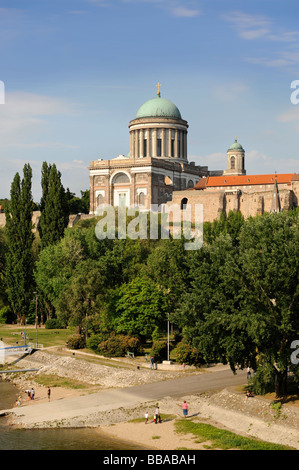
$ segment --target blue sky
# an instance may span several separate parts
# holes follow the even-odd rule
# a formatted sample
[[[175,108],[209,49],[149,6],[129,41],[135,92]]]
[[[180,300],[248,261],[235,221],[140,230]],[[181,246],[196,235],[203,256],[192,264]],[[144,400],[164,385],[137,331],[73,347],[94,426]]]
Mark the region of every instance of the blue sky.
[[[299,1],[293,0],[110,0],[0,0],[0,80],[5,84],[5,103],[0,105],[0,197],[9,197],[11,182],[16,172],[22,173],[24,164],[29,162],[33,170],[33,197],[38,202],[40,198],[40,174],[42,162],[55,163],[61,172],[63,184],[78,195],[89,186],[88,166],[91,160],[112,158],[129,152],[129,136],[128,125],[141,105],[156,94],[156,83],[161,82],[161,95],[175,103],[189,124],[188,143],[189,160],[216,170],[226,168],[226,151],[236,136],[245,149],[247,174],[299,171],[299,106],[291,103],[291,82],[299,79]]]

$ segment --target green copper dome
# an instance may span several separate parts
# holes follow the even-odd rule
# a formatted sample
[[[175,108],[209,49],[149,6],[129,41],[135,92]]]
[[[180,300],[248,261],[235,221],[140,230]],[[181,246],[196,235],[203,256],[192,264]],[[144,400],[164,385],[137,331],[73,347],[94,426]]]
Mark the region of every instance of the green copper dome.
[[[233,150],[235,150],[244,151],[244,150],[241,144],[237,142],[237,138],[236,138],[234,143],[229,147],[228,151]]]
[[[181,114],[177,107],[170,101],[164,98],[162,98],[158,93],[157,97],[156,97],[145,102],[138,110],[136,115],[136,119],[140,118],[153,117],[166,117],[170,118],[181,119]]]

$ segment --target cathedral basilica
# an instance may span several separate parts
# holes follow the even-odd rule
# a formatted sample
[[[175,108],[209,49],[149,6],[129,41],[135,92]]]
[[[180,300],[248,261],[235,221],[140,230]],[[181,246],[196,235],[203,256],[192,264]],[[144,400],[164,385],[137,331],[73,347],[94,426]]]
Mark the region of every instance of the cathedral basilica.
[[[299,174],[283,174],[247,175],[245,167],[245,151],[237,139],[228,147],[226,170],[210,171],[207,166],[200,166],[188,161],[187,141],[188,129],[188,122],[182,118],[180,111],[170,100],[161,97],[158,83],[158,91],[156,96],[142,104],[135,116],[129,123],[130,151],[128,155],[120,155],[110,160],[99,159],[90,163],[90,214],[95,214],[97,207],[101,204],[130,207],[136,205],[143,205],[148,211],[152,205],[177,204],[183,209],[188,205],[202,204],[204,221],[212,221],[220,217],[221,212],[227,213],[231,210],[240,210],[245,217],[252,216],[266,212],[286,210],[298,205],[299,191]]]

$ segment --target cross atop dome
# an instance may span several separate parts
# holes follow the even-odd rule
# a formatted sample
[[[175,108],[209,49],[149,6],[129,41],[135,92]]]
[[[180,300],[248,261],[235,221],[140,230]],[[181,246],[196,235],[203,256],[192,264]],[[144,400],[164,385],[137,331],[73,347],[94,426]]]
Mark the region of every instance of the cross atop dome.
[[[157,94],[160,98],[160,88],[161,84],[158,82],[159,83],[155,86],[158,88]]]

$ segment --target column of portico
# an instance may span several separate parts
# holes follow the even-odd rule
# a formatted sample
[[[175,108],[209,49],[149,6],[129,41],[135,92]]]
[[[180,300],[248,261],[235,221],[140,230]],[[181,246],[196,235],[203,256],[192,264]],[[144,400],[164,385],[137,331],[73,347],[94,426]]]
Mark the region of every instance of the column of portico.
[[[139,152],[138,157],[143,157],[144,149],[143,143],[144,137],[143,133],[144,135],[143,129],[140,129],[139,134]]]
[[[184,158],[187,159],[187,132],[184,132]]]
[[[130,158],[134,158],[134,131],[131,131],[130,134]]]
[[[181,158],[184,158],[184,133],[181,129],[180,134],[180,154]]]
[[[150,155],[150,129],[148,129],[146,130],[147,138],[147,157],[151,156]]]
[[[171,157],[171,144],[172,130],[173,129],[169,128],[168,133],[168,157]]]
[[[137,130],[135,130],[134,134],[135,134],[134,136],[135,148],[134,152],[135,158],[138,158],[139,154],[139,131]]]
[[[174,151],[174,157],[177,158],[178,158],[178,131],[179,130],[175,129],[175,137],[174,148],[175,146]]]

